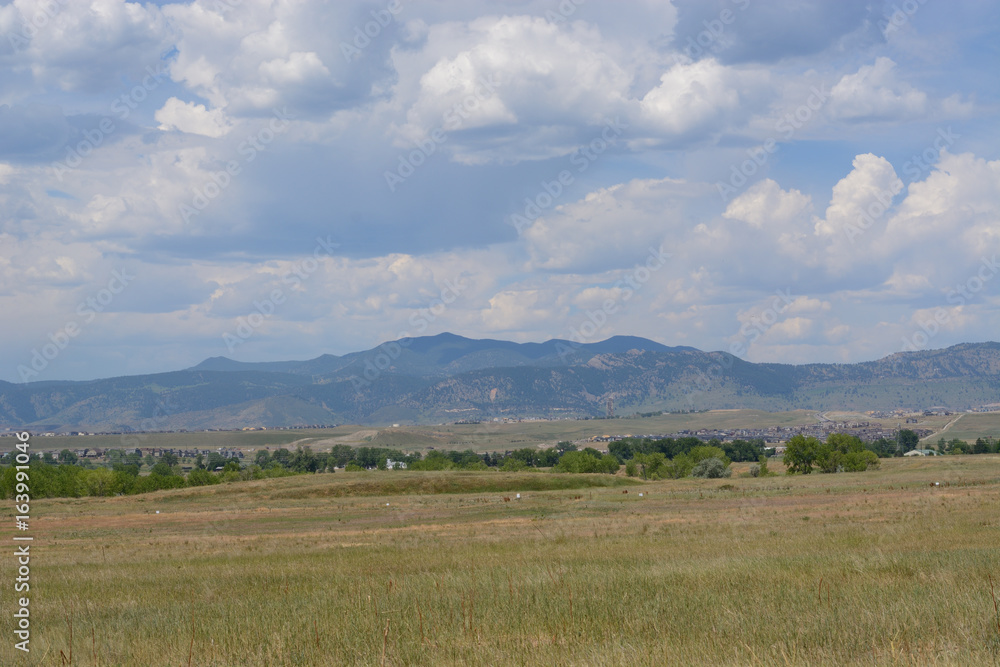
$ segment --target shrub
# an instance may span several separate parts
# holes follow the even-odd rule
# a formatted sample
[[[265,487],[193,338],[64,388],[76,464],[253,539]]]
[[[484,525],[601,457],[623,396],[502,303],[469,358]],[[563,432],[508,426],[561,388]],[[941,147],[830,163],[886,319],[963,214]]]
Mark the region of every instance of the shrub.
[[[637,474],[637,466],[635,461],[631,459],[627,461],[625,468],[626,468],[626,475],[629,477],[635,477]]]
[[[721,448],[714,446],[696,446],[687,453],[695,464],[699,463],[704,460],[712,458],[717,458],[726,466],[730,465],[730,460]]]
[[[664,466],[664,476],[676,479],[685,477],[691,474],[697,462],[688,454],[678,454]]]
[[[692,477],[709,478],[717,478],[730,477],[732,473],[731,469],[719,458],[712,457],[701,461],[695,465],[691,472]]]
[[[512,456],[505,459],[503,463],[499,468],[502,472],[517,472],[525,469],[527,466],[525,462]]]
[[[761,466],[758,464],[752,464],[749,468],[749,475],[755,478],[760,476],[761,470]]]
[[[187,476],[187,484],[192,487],[216,484],[220,481],[213,473],[203,469],[193,469]]]

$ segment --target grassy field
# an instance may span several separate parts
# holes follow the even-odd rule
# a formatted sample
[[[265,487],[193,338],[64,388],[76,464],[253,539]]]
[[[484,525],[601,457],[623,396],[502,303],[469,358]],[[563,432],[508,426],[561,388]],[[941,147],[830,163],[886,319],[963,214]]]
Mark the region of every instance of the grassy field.
[[[318,451],[327,450],[333,445],[393,447],[406,450],[447,449],[470,449],[479,452],[554,445],[561,440],[579,441],[599,435],[658,434],[707,428],[729,429],[803,425],[817,423],[817,412],[800,410],[781,413],[771,413],[754,410],[717,410],[691,414],[668,414],[655,417],[612,420],[567,420],[508,423],[459,424],[432,426],[371,427],[348,425],[323,430],[257,431],[230,431],[199,433],[152,433],[123,436],[68,436],[34,437],[33,448],[37,451],[56,451],[66,448],[135,446],[157,448],[184,448],[215,449],[221,447],[246,448],[310,446]],[[974,441],[977,436],[1000,436],[1000,413],[996,414],[966,415],[944,435]],[[827,417],[836,421],[871,421],[895,426],[899,419],[878,420],[855,413],[828,413]],[[955,417],[924,417],[916,427],[939,431]],[[937,433],[930,440],[937,441]]]
[[[865,473],[640,483],[622,478],[546,474],[373,472],[307,476],[106,499],[52,499],[32,503],[32,653],[26,658],[13,649],[10,596],[5,596],[5,640],[0,646],[0,665],[62,665],[72,650],[73,665],[717,665],[733,664],[944,665],[998,664],[1000,637],[988,577],[1000,574],[1000,456],[883,461],[882,470]],[[6,500],[2,537],[11,545],[13,504]],[[5,583],[14,581],[13,547],[0,563]]]
[[[973,413],[964,415],[944,431],[925,439],[929,442],[936,442],[941,436],[947,439],[958,438],[972,443],[979,437],[985,437],[1000,438],[1000,413]]]

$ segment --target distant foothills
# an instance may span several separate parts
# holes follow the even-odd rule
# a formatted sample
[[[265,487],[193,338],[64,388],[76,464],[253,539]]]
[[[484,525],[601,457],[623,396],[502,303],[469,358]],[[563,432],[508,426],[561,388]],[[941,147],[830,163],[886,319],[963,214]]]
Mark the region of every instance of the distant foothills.
[[[0,382],[0,430],[23,428],[42,431],[144,431],[280,427],[341,424],[439,423],[507,418],[590,418],[651,412],[743,408],[777,411],[800,409],[856,411],[943,408],[951,410],[986,409],[1000,400],[1000,342],[961,344],[946,349],[897,353],[876,361],[852,364],[754,364],[724,352],[705,352],[689,347],[669,347],[643,338],[620,336],[585,345],[557,339],[542,343],[477,340],[446,333],[434,336],[399,339],[363,352],[298,361],[248,363],[217,356],[182,371],[85,381],[42,381],[19,384]]]

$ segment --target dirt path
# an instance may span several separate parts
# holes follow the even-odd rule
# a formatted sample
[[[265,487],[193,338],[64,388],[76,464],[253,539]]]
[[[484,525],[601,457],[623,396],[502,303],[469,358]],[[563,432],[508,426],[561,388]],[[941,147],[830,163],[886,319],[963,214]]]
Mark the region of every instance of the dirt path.
[[[938,432],[930,435],[922,440],[927,441],[932,438],[941,436],[955,424],[964,417],[966,413],[961,413],[954,419],[948,423]]]

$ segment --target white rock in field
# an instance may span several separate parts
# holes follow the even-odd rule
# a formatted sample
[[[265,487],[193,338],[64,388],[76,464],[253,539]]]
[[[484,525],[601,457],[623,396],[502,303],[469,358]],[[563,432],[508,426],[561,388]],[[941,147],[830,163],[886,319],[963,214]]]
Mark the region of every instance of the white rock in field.
[[[157,509],[156,514],[158,514],[161,512],[158,510]]]
[[[516,499],[520,499],[521,497],[520,493],[516,494]]]
[[[639,495],[640,498],[643,497],[643,493],[640,492]]]

